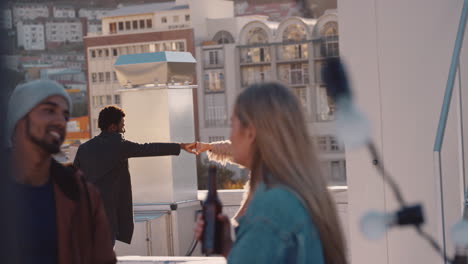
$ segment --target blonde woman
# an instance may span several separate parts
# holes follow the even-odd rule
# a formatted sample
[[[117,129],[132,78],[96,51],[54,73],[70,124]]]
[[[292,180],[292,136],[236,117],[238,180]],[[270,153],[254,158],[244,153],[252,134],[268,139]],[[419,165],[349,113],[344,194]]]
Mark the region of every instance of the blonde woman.
[[[245,90],[238,96],[231,119],[232,123],[230,142],[230,149],[232,161],[251,170],[250,189],[250,197],[244,212],[238,219],[239,225],[236,231],[236,241],[231,241],[227,216],[218,216],[225,226],[223,255],[227,258],[228,263],[285,263],[346,264],[345,243],[334,203],[327,189],[326,183],[320,172],[318,160],[306,126],[305,119],[298,101],[292,92],[280,84],[269,83],[254,85]],[[196,237],[200,238],[203,230],[203,221],[200,215],[195,228]]]

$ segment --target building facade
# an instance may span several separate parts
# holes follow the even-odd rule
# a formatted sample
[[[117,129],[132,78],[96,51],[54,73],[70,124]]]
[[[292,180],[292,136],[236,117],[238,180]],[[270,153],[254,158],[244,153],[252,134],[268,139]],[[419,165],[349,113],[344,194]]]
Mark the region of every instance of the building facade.
[[[46,32],[46,41],[49,43],[55,43],[76,42],[83,42],[83,28],[82,23],[80,19],[58,18],[48,20],[45,24]]]
[[[87,67],[88,89],[90,124],[91,136],[99,135],[100,131],[97,125],[98,112],[106,105],[121,105],[120,96],[116,91],[122,88],[118,82],[113,66],[119,55],[164,51],[188,51],[194,54],[193,33],[189,23],[185,23],[185,15],[188,11],[188,6],[178,6],[174,3],[169,4],[152,4],[123,7],[109,13],[102,18],[102,32],[89,34],[85,39],[85,44]],[[173,21],[175,16],[179,16],[179,24],[187,25],[179,29],[169,29],[169,23],[165,26],[161,26],[164,17],[169,17]]]
[[[58,18],[75,18],[76,16],[76,12],[75,7],[66,5],[55,5],[52,7],[53,17]]]
[[[116,91],[122,88],[117,80],[113,65],[119,55],[164,51],[189,51],[195,56],[196,34],[203,38],[206,34],[206,29],[198,31],[201,27],[194,28],[207,19],[228,15],[233,16],[233,2],[221,0],[178,0],[173,2],[158,3],[124,6],[106,13],[102,18],[102,32],[96,33],[90,33],[84,38],[86,52],[90,122],[91,135],[94,136],[100,133],[97,123],[98,113],[104,106],[112,104],[121,105],[120,96]],[[198,102],[194,97],[194,103]]]
[[[95,34],[102,32],[102,24],[101,20],[96,19],[94,20],[87,20],[87,33],[97,33]]]
[[[104,16],[110,11],[114,9],[104,8],[80,8],[78,11],[78,17],[82,18],[86,18],[89,20],[93,20],[100,19]]]
[[[279,22],[270,21],[267,16],[248,16],[225,19],[207,20],[210,35],[206,42],[197,47],[198,75],[199,82],[198,97],[200,133],[200,139],[207,142],[229,139],[230,116],[237,94],[250,85],[261,82],[275,81],[282,83],[291,88],[298,98],[306,115],[310,130],[320,151],[324,169],[331,185],[346,185],[345,155],[343,146],[335,136],[333,102],[329,99],[320,75],[322,64],[325,58],[339,56],[338,43],[338,18],[336,11],[329,11],[317,19],[306,19],[298,17],[288,17]]]
[[[0,20],[0,27],[4,28],[5,29],[11,29],[13,28],[13,24],[12,13],[11,9],[6,9],[2,10],[2,17]]]
[[[16,24],[17,28],[17,35],[18,47],[24,48],[24,50],[45,50],[45,39],[46,39],[45,35],[44,24],[39,22],[28,20],[20,21]]]
[[[13,6],[13,23],[15,24],[21,20],[25,21],[26,20],[32,20],[38,18],[45,18],[49,17],[49,8],[46,4],[32,3],[15,3]]]

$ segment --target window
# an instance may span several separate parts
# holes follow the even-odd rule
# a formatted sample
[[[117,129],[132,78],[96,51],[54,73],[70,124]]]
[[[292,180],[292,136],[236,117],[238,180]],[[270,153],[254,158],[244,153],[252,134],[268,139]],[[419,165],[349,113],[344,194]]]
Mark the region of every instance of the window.
[[[112,104],[112,96],[110,95],[106,95],[106,104],[108,105]]]
[[[122,22],[118,22],[119,31],[123,31],[124,29],[124,23]]]
[[[147,19],[146,22],[146,27],[148,28],[152,28],[152,19]]]
[[[176,42],[176,51],[186,51],[185,48],[185,43],[182,41],[178,42]]]
[[[98,57],[102,57],[103,53],[101,49],[99,49],[97,50],[98,54]]]
[[[254,63],[269,62],[270,60],[270,52],[269,47],[254,47],[252,48],[241,48],[241,62],[244,63]]]
[[[104,73],[103,72],[99,72],[98,74],[99,78],[99,82],[104,82]]]
[[[117,104],[121,104],[121,100],[120,95],[114,95],[114,103]]]
[[[117,48],[112,48],[112,55],[114,56],[118,56],[118,52]]]
[[[330,145],[330,150],[333,151],[341,151],[341,147],[336,138],[332,136],[329,137]]]
[[[99,105],[102,106],[104,105],[104,96],[99,96]]]
[[[316,141],[317,139],[317,146],[319,151],[324,152],[341,152],[344,150],[344,146],[339,142],[338,141],[335,136],[327,135],[323,135],[321,136],[317,136]]]
[[[223,136],[209,136],[208,139],[209,143],[221,141],[224,141],[225,139],[225,137]]]
[[[94,130],[97,130],[98,128],[98,120],[97,119],[93,119],[93,126]]]
[[[325,136],[318,136],[317,139],[317,147],[319,151],[327,151],[327,137]]]
[[[109,49],[105,49],[104,51],[105,53],[105,57],[109,57]]]
[[[332,185],[346,185],[346,164],[344,160],[340,160],[338,161],[331,161],[330,164],[330,168],[329,183]]]
[[[338,32],[338,24],[335,22],[327,22],[323,27],[321,31],[322,40],[321,43],[321,48],[320,52],[322,57],[332,57],[339,56]]]
[[[116,23],[114,22],[115,23],[110,23],[109,26],[109,30],[110,34],[115,34],[117,32]]]
[[[167,18],[166,17],[162,17],[161,19],[161,23],[167,23]]]
[[[234,39],[232,35],[227,31],[222,30],[222,31],[217,32],[213,38],[213,41],[217,42],[219,44],[223,44],[234,43]]]
[[[241,70],[242,78],[242,87],[246,87],[252,84],[256,83],[260,83],[271,80],[270,71],[271,70],[270,66],[256,66],[254,67],[242,67],[242,72]]]
[[[139,20],[139,27],[142,29],[146,28],[145,27],[145,21],[143,20]]]
[[[125,30],[131,30],[131,22],[129,21],[125,21]]]
[[[139,21],[136,20],[132,21],[133,26],[132,24],[134,30],[137,29],[138,29],[138,22]]]
[[[205,91],[208,92],[215,92],[224,91],[225,82],[224,79],[224,72],[221,70],[211,70],[209,71],[205,71],[204,77],[204,81]]]
[[[179,21],[179,16],[173,16],[173,21],[174,23],[178,23]]]
[[[117,77],[115,70],[113,73],[113,80],[116,81],[118,80]]]
[[[111,76],[110,72],[106,72],[105,74],[106,80],[106,82],[110,82],[111,80]]]
[[[95,50],[91,50],[91,57],[94,58],[96,57],[96,51]]]
[[[190,15],[186,14],[188,15],[185,15],[185,21],[188,21],[186,22],[190,21]]]
[[[96,83],[97,81],[97,74],[96,73],[92,73],[91,75],[91,79],[92,83]]]
[[[218,63],[218,51],[210,51],[209,54],[209,64],[214,65],[212,64],[217,65]]]
[[[324,86],[321,86],[317,87],[317,94],[318,92],[317,99],[317,117],[318,121],[329,121],[334,120],[335,105],[333,100],[328,96],[326,89]]]
[[[205,127],[220,127],[227,126],[227,115],[226,110],[225,93],[217,93],[213,94],[205,94]]]

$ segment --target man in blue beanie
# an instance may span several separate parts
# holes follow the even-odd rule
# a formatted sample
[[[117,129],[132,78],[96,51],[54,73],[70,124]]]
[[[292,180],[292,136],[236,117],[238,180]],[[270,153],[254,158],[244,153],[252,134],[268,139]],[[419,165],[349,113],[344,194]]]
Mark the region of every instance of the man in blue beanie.
[[[117,263],[112,247],[110,228],[97,190],[85,181],[80,172],[69,167],[64,167],[52,158],[52,154],[58,153],[66,135],[66,125],[69,118],[71,103],[70,97],[62,86],[56,82],[47,80],[37,80],[17,86],[11,96],[8,104],[5,141],[8,147],[10,167],[7,174],[9,187],[15,195],[15,202],[7,215],[15,220],[12,228],[18,234],[10,244],[15,259],[10,263]]]

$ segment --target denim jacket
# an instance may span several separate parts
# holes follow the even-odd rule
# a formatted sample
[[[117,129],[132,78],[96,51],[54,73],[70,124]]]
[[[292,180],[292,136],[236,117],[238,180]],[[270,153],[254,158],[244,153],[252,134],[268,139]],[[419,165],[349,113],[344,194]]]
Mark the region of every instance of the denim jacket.
[[[259,184],[244,216],[238,219],[239,225],[236,229],[236,240],[232,248],[228,257],[228,263],[254,263],[258,264],[265,263],[292,263],[303,264],[307,263],[318,264],[324,264],[324,260],[321,243],[318,231],[313,223],[305,206],[297,194],[284,186],[278,185],[269,188],[264,184]]]

